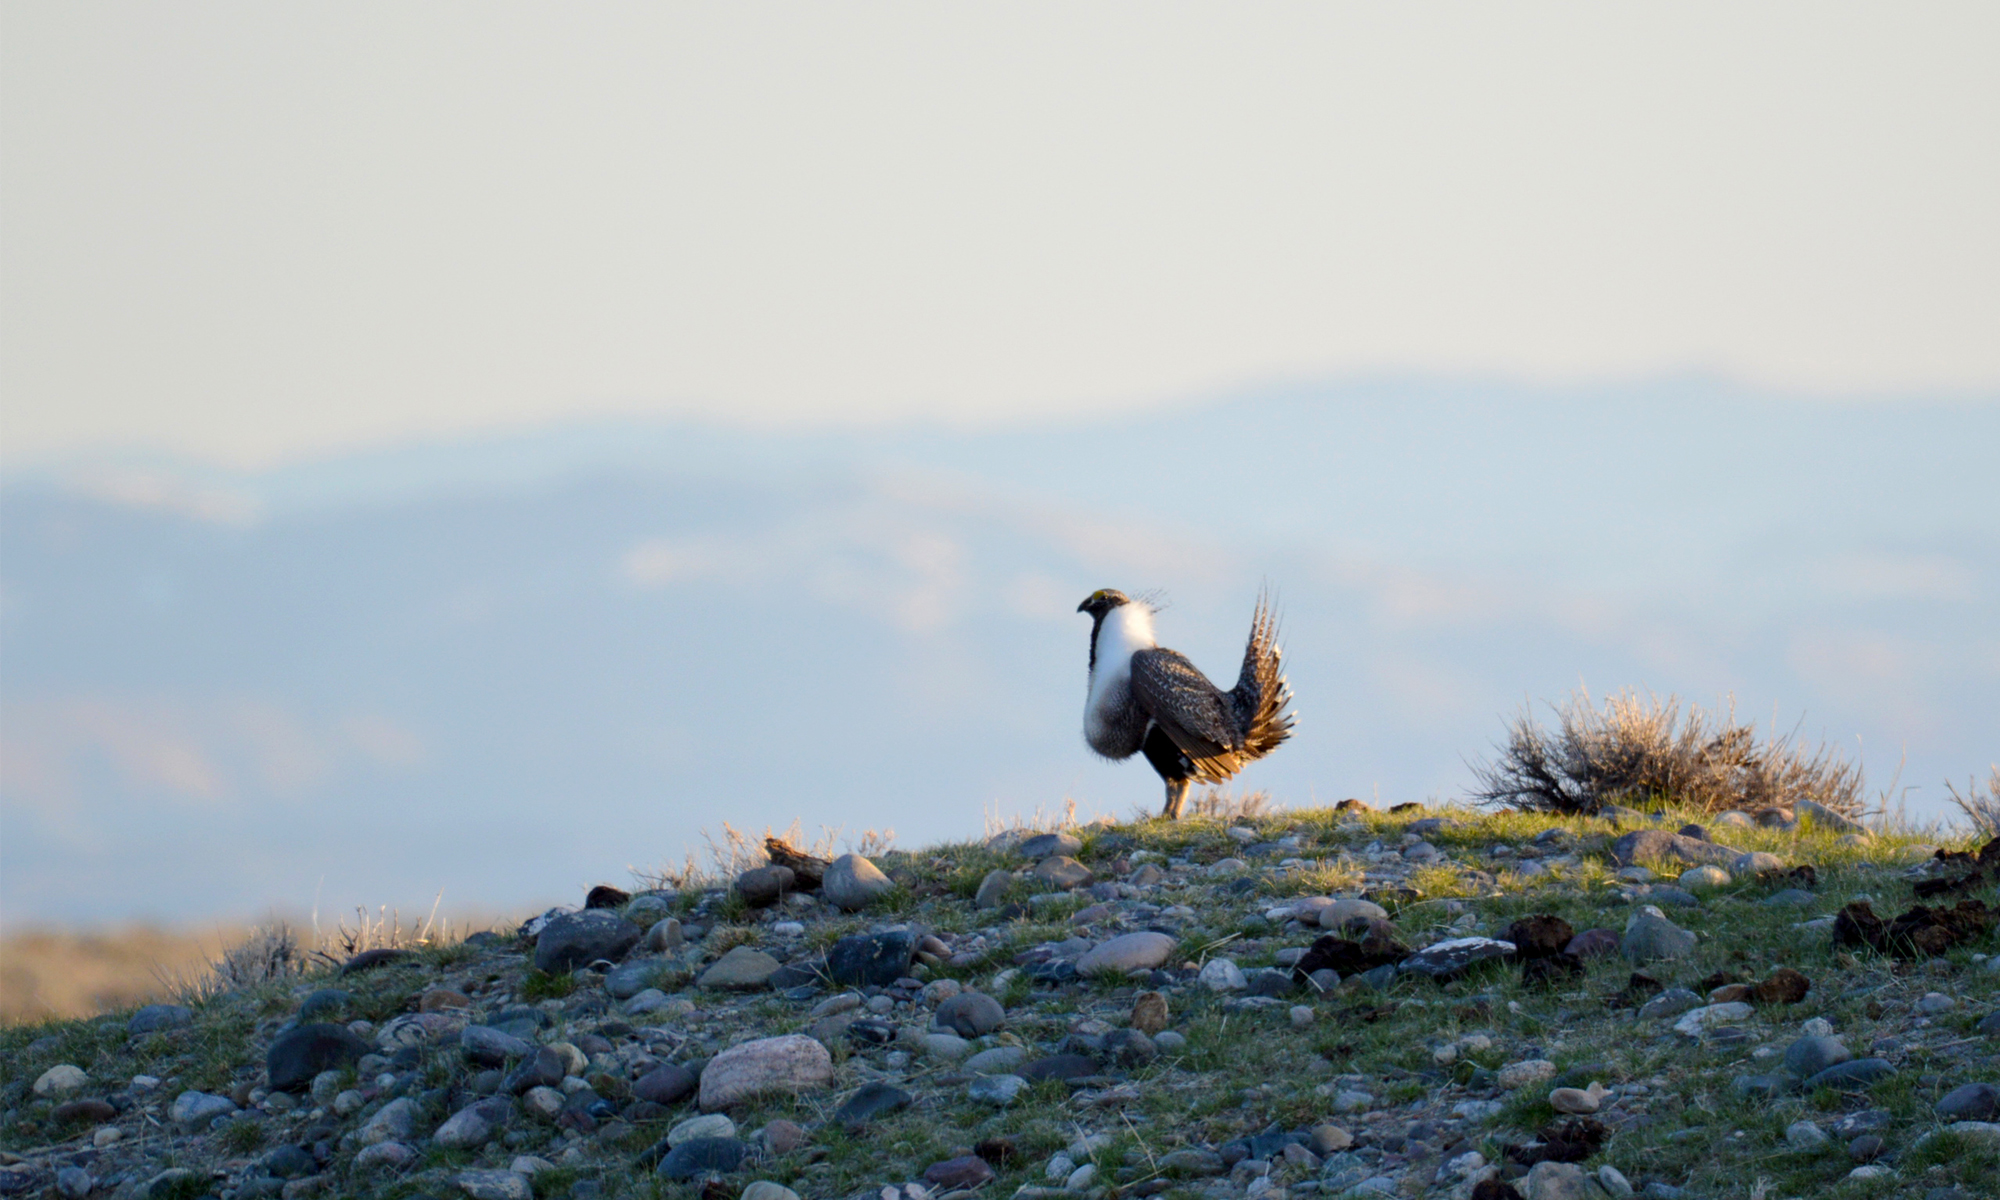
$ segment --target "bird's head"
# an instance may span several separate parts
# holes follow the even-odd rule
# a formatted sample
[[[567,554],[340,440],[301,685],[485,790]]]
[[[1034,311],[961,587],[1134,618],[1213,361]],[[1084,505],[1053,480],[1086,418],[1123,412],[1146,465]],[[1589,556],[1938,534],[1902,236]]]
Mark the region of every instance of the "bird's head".
[[[1131,603],[1130,597],[1115,589],[1098,589],[1079,605],[1077,611],[1090,614],[1096,619],[1101,619],[1103,615],[1120,606]]]

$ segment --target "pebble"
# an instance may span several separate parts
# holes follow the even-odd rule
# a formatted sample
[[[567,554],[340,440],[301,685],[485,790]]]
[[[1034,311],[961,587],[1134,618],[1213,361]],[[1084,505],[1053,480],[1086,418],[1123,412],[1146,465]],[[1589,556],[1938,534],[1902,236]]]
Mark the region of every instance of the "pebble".
[[[725,991],[750,991],[766,988],[771,978],[783,965],[769,954],[746,945],[741,945],[731,949],[713,964],[700,977],[696,985],[706,990]]]
[[[825,1046],[808,1036],[793,1034],[750,1041],[730,1048],[715,1056],[700,1074],[699,1103],[705,1111],[728,1107],[751,1097],[773,1093],[794,1093],[826,1087],[832,1082],[833,1070],[831,1058]]]
[[[920,937],[907,929],[881,933],[850,935],[837,940],[827,953],[827,976],[836,984],[859,987],[886,987],[909,973]]]
[[[270,1089],[280,1091],[301,1091],[309,1088],[314,1077],[324,1071],[354,1065],[369,1049],[369,1044],[348,1028],[330,1023],[308,1023],[283,1032],[273,1040],[266,1054],[266,1074]]]
[[[1840,1063],[1830,1067],[1806,1079],[1804,1085],[1808,1091],[1822,1087],[1829,1087],[1839,1090],[1865,1089],[1897,1073],[1892,1064],[1881,1058],[1862,1058]]]
[[[1656,909],[1649,906],[1628,921],[1622,946],[1625,957],[1635,964],[1684,958],[1693,953],[1698,943],[1696,935],[1675,925]]]
[[[750,1183],[743,1191],[739,1200],[801,1200],[796,1192],[775,1182],[761,1180]]]
[[[618,962],[635,947],[645,931],[615,913],[600,908],[580,912],[560,914],[550,919],[537,937],[535,959],[536,968],[548,974],[564,974],[598,960]]]
[[[1009,871],[1002,869],[994,869],[986,874],[979,885],[974,898],[974,907],[981,910],[996,909],[1005,902],[1005,897],[1015,880],[1014,875]]]
[[[1025,1048],[1018,1046],[998,1046],[974,1054],[963,1063],[964,1070],[984,1074],[1002,1074],[1010,1072],[1027,1060],[1028,1053]]]
[[[1587,1089],[1568,1087],[1554,1089],[1549,1096],[1549,1104],[1559,1113],[1577,1115],[1595,1114],[1601,1107],[1607,1092],[1601,1083],[1593,1081]]]
[[[1935,1110],[1940,1118],[1949,1121],[1991,1121],[2000,1116],[2000,1088],[1990,1083],[1979,1082],[1960,1086],[1948,1092],[1937,1102]]]
[[[1151,970],[1165,965],[1178,945],[1178,939],[1156,931],[1138,931],[1117,936],[1093,947],[1075,961],[1078,974],[1125,974],[1137,970]]]
[[[712,1171],[733,1172],[751,1155],[749,1145],[733,1138],[697,1138],[673,1147],[660,1161],[656,1172],[666,1179],[678,1181],[692,1180]]]
[[[1834,1065],[1848,1061],[1854,1056],[1840,1040],[1829,1036],[1809,1036],[1797,1039],[1784,1050],[1783,1063],[1786,1070],[1798,1079],[1806,1079]]]
[[[1093,882],[1094,875],[1088,868],[1073,858],[1065,856],[1051,856],[1038,863],[1029,874],[1060,891],[1070,891]]]
[[[127,1032],[131,1035],[140,1035],[182,1028],[191,1024],[193,1020],[192,1010],[184,1006],[171,1004],[150,1004],[139,1008],[127,1022]]]
[[[433,1135],[436,1144],[449,1149],[468,1149],[482,1145],[493,1136],[495,1124],[494,1100],[480,1102],[461,1109],[440,1125]],[[501,1100],[497,1116],[504,1121],[506,1102]]]
[[[1958,1006],[1955,998],[1941,993],[1931,992],[1920,998],[1916,1005],[1917,1010],[1927,1015],[1936,1015],[1951,1011]]]
[[[1802,1152],[1810,1152],[1822,1149],[1831,1143],[1831,1138],[1816,1124],[1808,1120],[1799,1120],[1787,1126],[1784,1134],[1787,1145],[1794,1150]]]
[[[1500,1068],[1496,1075],[1496,1082],[1500,1088],[1511,1090],[1544,1082],[1554,1077],[1557,1071],[1553,1062],[1541,1059],[1531,1059],[1508,1064]]]
[[[977,1102],[1003,1107],[1012,1103],[1028,1085],[1028,1081],[1020,1076],[1012,1074],[979,1075],[967,1087],[967,1097]]]
[[[1703,1000],[1695,993],[1685,988],[1669,988],[1642,1004],[1636,1013],[1640,1019],[1662,1019],[1679,1015],[1701,1005]]]
[[[930,1165],[923,1173],[924,1183],[945,1191],[976,1188],[994,1179],[995,1174],[990,1165],[976,1155],[966,1155]]]
[[[1082,841],[1070,833],[1058,831],[1036,835],[1021,841],[1016,852],[1027,860],[1039,861],[1052,857],[1073,857],[1082,851]]]
[[[1247,980],[1240,968],[1232,960],[1225,958],[1214,958],[1204,964],[1198,974],[1198,982],[1209,990],[1219,992],[1244,990],[1247,986]]]
[[[1745,852],[1733,860],[1730,869],[1739,875],[1752,876],[1764,871],[1776,871],[1783,870],[1785,866],[1784,860],[1776,855],[1759,851]]]
[[[358,1132],[358,1139],[364,1146],[390,1140],[406,1141],[413,1134],[418,1113],[416,1102],[408,1097],[401,1097],[390,1101],[365,1121]]]
[[[866,908],[889,893],[895,885],[872,861],[858,854],[849,853],[838,856],[823,872],[822,894],[827,901],[843,911],[853,912]]]
[[[1479,963],[1503,959],[1514,954],[1516,948],[1513,942],[1483,937],[1465,937],[1440,941],[1403,959],[1397,969],[1404,973],[1420,973],[1441,981],[1451,979],[1463,974]]]
[[[533,1200],[533,1187],[527,1176],[508,1170],[467,1170],[459,1173],[454,1181],[461,1191],[473,1200]]]
[[[712,1112],[684,1120],[671,1127],[665,1135],[665,1141],[669,1148],[674,1148],[696,1139],[708,1138],[717,1139],[734,1139],[738,1129],[727,1115]]]
[[[1755,1010],[1750,1004],[1739,1001],[1713,1004],[1690,1010],[1678,1018],[1673,1027],[1675,1032],[1692,1037],[1699,1037],[1712,1027],[1744,1021],[1753,1015]]]
[[[1336,931],[1343,929],[1350,918],[1359,917],[1387,921],[1391,917],[1386,909],[1373,902],[1357,898],[1337,898],[1318,908],[1318,922],[1321,928]]]
[[[1543,1161],[1535,1165],[1526,1178],[1525,1185],[1521,1190],[1524,1200],[1591,1200],[1591,1181],[1580,1167],[1570,1163]]]
[[[938,1024],[952,1029],[963,1038],[974,1038],[993,1033],[1003,1026],[1006,1012],[999,1001],[983,993],[966,992],[947,999],[936,1008],[935,1017]]]
[[[83,1087],[90,1081],[87,1073],[73,1064],[59,1064],[46,1069],[33,1083],[33,1093],[38,1096],[60,1096]]]
[[[1717,888],[1727,886],[1733,881],[1730,872],[1713,865],[1700,865],[1682,872],[1677,881],[1680,886],[1691,891],[1706,888]]]

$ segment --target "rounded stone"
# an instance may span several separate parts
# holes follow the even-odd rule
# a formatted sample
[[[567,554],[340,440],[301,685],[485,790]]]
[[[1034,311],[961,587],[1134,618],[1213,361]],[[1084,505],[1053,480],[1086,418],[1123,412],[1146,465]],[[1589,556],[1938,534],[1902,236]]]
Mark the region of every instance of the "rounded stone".
[[[344,1026],[328,1023],[314,1023],[297,1026],[278,1035],[273,1041],[266,1054],[268,1085],[272,1091],[305,1091],[320,1072],[352,1065],[371,1049],[370,1045]]]
[[[1693,953],[1698,944],[1698,938],[1693,932],[1680,928],[1656,912],[1641,912],[1628,922],[1622,946],[1625,957],[1635,963],[1684,958]]]
[[[740,1200],[801,1200],[797,1193],[775,1182],[761,1180],[750,1183],[741,1194]]]
[[[1318,909],[1318,921],[1321,928],[1329,930],[1342,930],[1349,919],[1359,916],[1376,920],[1388,920],[1390,915],[1386,909],[1379,905],[1363,899],[1347,897],[1335,899]]]
[[[1171,935],[1149,930],[1123,934],[1112,938],[1085,952],[1076,962],[1076,969],[1080,975],[1112,974],[1121,975],[1137,970],[1152,970],[1162,966],[1170,959],[1179,942]]]
[[[665,1139],[670,1148],[677,1147],[692,1140],[704,1138],[731,1139],[736,1138],[737,1128],[728,1116],[718,1113],[711,1113],[698,1116],[682,1121],[670,1128]]]
[[[1800,1120],[1787,1126],[1785,1133],[1786,1144],[1795,1151],[1808,1152],[1822,1149],[1831,1143],[1831,1139],[1819,1126],[1809,1120]]]
[[[1678,878],[1679,886],[1690,890],[1725,887],[1733,881],[1729,871],[1713,865],[1700,865],[1684,870]]]
[[[751,947],[739,945],[731,949],[707,969],[698,980],[698,986],[706,990],[737,991],[750,991],[765,988],[782,966],[773,956]]]
[[[1937,1102],[1936,1111],[1940,1118],[1949,1121],[1974,1121],[1989,1122],[2000,1116],[2000,1088],[1992,1084],[1981,1082],[1963,1085],[1950,1091]]]
[[[794,1093],[828,1087],[833,1077],[833,1063],[825,1045],[800,1033],[750,1041],[730,1048],[715,1056],[700,1075],[699,1104],[705,1111],[725,1108],[755,1096],[776,1093]]]
[[[822,895],[826,900],[844,911],[859,911],[879,899],[893,888],[893,882],[869,860],[861,855],[850,853],[836,858],[823,872]]]
[[[750,1146],[735,1139],[705,1138],[692,1140],[672,1149],[660,1162],[657,1173],[670,1180],[690,1181],[712,1171],[729,1172],[737,1170],[749,1155]]]
[[[678,1103],[694,1093],[698,1085],[698,1077],[685,1067],[674,1064],[663,1064],[642,1075],[631,1085],[635,1099],[665,1106]]]
[[[1738,875],[1753,875],[1765,871],[1783,870],[1785,865],[1783,859],[1776,855],[1759,851],[1742,853],[1731,862],[1731,870]]]
[[[38,1096],[59,1096],[83,1087],[88,1083],[88,1075],[81,1068],[71,1064],[59,1064],[45,1070],[33,1083],[33,1093]]]
[[[169,1004],[151,1004],[137,1010],[127,1023],[128,1034],[139,1035],[181,1028],[190,1025],[193,1019],[192,1010],[184,1006]]]
[[[1018,1075],[1008,1074],[980,1075],[968,1085],[967,1096],[976,1102],[1002,1107],[1011,1104],[1028,1085],[1027,1080]]]
[[[535,967],[548,974],[564,974],[599,960],[618,962],[638,943],[643,934],[641,928],[609,910],[597,909],[558,915],[549,921],[536,940]]]
[[[1784,1051],[1783,1064],[1786,1071],[1799,1079],[1809,1078],[1830,1067],[1848,1061],[1854,1056],[1839,1039],[1829,1036],[1807,1036],[1796,1040]]]
[[[978,992],[965,992],[947,999],[937,1007],[935,1015],[938,1024],[950,1028],[963,1038],[974,1038],[989,1034],[1001,1028],[1005,1020],[1005,1010],[1001,1003],[992,997]]]

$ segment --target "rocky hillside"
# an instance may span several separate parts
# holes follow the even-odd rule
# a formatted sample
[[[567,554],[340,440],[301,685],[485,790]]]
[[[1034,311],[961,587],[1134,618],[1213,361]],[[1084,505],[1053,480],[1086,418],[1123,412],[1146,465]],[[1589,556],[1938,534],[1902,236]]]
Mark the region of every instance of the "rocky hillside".
[[[1987,1196],[2000,1172],[2000,948],[1992,902],[2000,854],[1847,828],[1828,814],[1723,814],[1697,829],[1667,811],[1575,820],[1402,806],[1382,813],[1350,801],[1334,809],[1072,829],[827,863],[789,851],[718,886],[638,893],[594,888],[585,906],[449,945],[371,952],[175,1005],[0,1034],[0,1195],[153,1197],[692,1197],[758,1200],[1350,1196],[1501,1198]]]

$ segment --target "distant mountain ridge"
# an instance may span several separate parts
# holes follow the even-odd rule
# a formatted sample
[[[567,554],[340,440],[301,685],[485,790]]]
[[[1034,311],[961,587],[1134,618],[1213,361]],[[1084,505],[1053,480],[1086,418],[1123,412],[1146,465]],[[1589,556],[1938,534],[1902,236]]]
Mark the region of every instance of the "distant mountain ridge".
[[[1415,382],[1275,392],[1180,408],[1004,431],[897,429],[788,434],[681,424],[606,424],[357,455],[250,476],[130,462],[17,479],[0,492],[2,907],[13,922],[239,914],[264,904],[450,903],[498,910],[561,895],[574,880],[679,857],[704,825],[893,825],[911,842],[971,834],[982,814],[1079,802],[1113,813],[1159,802],[1149,770],[1092,760],[1079,737],[1085,624],[1073,605],[1095,586],[1167,589],[1161,636],[1216,675],[1231,673],[1258,585],[1279,591],[1302,723],[1297,739],[1241,780],[1285,800],[1452,795],[1521,701],[1641,685],[1707,703],[1731,691],[1747,714],[1862,747],[1878,785],[1909,746],[1903,778],[1921,802],[1996,756],[1990,715],[2000,711],[2000,512],[1990,484],[2000,405],[1813,406],[1694,381],[1566,393]]]

